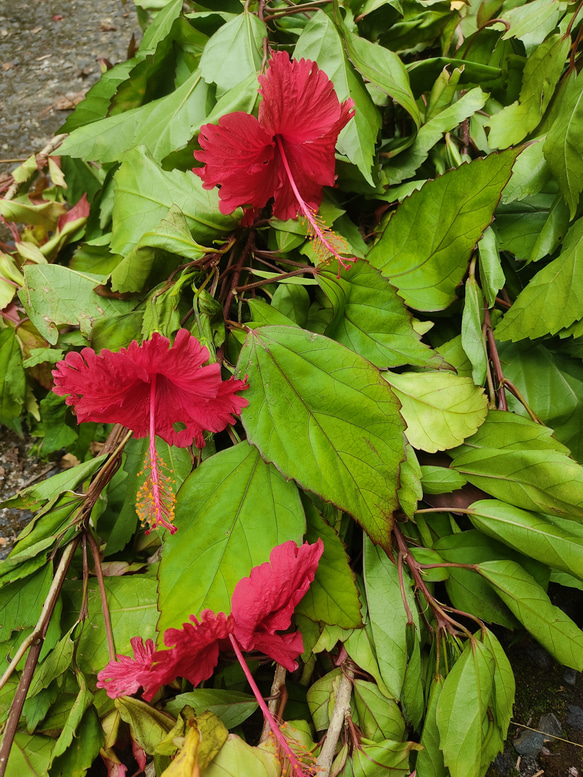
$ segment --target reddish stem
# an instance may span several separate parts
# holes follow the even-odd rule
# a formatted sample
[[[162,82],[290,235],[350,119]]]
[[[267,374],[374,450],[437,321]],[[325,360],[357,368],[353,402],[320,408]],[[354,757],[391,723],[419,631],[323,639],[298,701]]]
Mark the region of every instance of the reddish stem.
[[[281,732],[278,724],[271,713],[249,669],[243,656],[239,645],[235,637],[229,633],[229,638],[236,656],[241,666],[254,695],[265,718],[269,724],[274,735],[289,761],[293,769],[298,777],[307,777],[307,773],[304,771],[303,767],[291,749],[285,737]]]

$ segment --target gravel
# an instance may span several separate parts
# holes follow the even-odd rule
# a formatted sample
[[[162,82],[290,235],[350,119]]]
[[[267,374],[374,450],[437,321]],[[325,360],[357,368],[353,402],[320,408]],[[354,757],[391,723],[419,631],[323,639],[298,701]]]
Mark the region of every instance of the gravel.
[[[0,5],[0,145],[0,176],[13,169],[17,163],[4,160],[23,159],[42,149],[63,123],[68,113],[100,76],[99,58],[107,59],[113,64],[124,60],[133,34],[139,40],[141,36],[133,3],[120,0],[4,0]]]

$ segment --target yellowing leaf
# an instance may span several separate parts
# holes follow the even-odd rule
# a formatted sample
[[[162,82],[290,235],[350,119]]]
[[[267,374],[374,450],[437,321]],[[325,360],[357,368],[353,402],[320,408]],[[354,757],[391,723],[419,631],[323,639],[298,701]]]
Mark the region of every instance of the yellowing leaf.
[[[422,373],[384,373],[385,379],[391,384],[402,404],[402,414],[407,424],[406,437],[414,447],[431,453],[457,446],[467,437],[475,433],[487,416],[487,399],[482,389],[475,386],[471,379],[444,372],[426,372]]]

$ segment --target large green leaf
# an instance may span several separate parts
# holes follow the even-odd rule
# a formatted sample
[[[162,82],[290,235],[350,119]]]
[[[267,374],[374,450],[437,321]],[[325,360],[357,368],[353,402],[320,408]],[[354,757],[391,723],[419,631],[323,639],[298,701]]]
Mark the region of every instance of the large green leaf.
[[[59,154],[104,163],[120,161],[126,151],[139,145],[145,146],[155,160],[160,161],[169,153],[187,142],[192,137],[192,127],[203,121],[208,111],[210,97],[208,84],[202,79],[200,71],[195,71],[179,88],[167,95],[144,105],[91,123],[75,130],[65,140],[59,150]]]
[[[250,746],[235,734],[229,734],[228,739],[212,762],[204,771],[205,777],[231,777],[235,774],[239,777],[281,777],[281,766],[279,758],[274,754],[268,752],[264,749]]]
[[[381,123],[379,111],[373,103],[360,78],[355,73],[345,54],[341,38],[333,22],[323,11],[317,10],[306,25],[296,44],[294,55],[295,59],[304,58],[314,60],[333,82],[338,98],[341,102],[351,97],[355,106],[355,116],[342,131],[338,139],[338,147],[359,170],[370,185],[374,185],[371,172],[374,159],[376,139]]]
[[[515,694],[515,679],[511,664],[497,638],[489,629],[484,629],[482,638],[484,643],[492,653],[495,662],[494,673],[494,699],[493,710],[497,723],[501,730],[503,738],[506,738],[508,727],[511,720]]]
[[[513,150],[473,161],[427,183],[403,202],[389,222],[380,239],[368,254],[368,261],[390,279],[408,305],[420,310],[428,311],[445,309],[455,298],[455,290],[465,274],[470,257],[475,245],[490,222],[502,191],[509,177],[513,163],[519,151]]]
[[[472,522],[477,529],[519,551],[553,567],[574,575],[583,580],[583,540],[574,536],[535,513],[529,512],[497,500],[480,500],[471,504],[469,516]]]
[[[40,777],[46,774],[51,759],[51,755],[55,740],[50,737],[35,735],[30,735],[23,732],[17,732],[10,753],[5,777]]]
[[[580,291],[583,286],[583,219],[579,219],[571,228],[565,238],[560,256],[537,273],[519,295],[496,329],[496,337],[501,340],[521,340],[525,338],[534,339],[550,334],[555,334],[560,330],[583,318],[583,299]]]
[[[556,441],[548,439],[544,432],[533,434],[531,428],[538,426],[526,419],[514,415],[508,424],[499,417],[495,418],[482,435],[480,430],[463,445],[449,452],[453,460],[452,467],[460,472],[472,483],[496,498],[525,509],[560,516],[574,520],[583,518],[583,468],[568,456],[568,450]]]
[[[128,152],[114,179],[113,230],[111,248],[113,252],[125,255],[139,243],[140,239],[165,217],[174,204],[184,215],[194,239],[203,245],[231,231],[238,222],[237,211],[232,215],[224,215],[219,212],[217,190],[207,191],[203,189],[201,180],[191,172],[162,171],[147,151],[135,149]]]
[[[169,627],[178,628],[192,615],[199,616],[203,609],[229,613],[231,596],[238,581],[250,573],[251,568],[267,561],[273,547],[287,540],[301,542],[305,529],[305,518],[298,491],[294,484],[285,480],[275,468],[263,461],[256,448],[243,442],[208,459],[187,478],[177,496],[176,522],[179,527],[175,535],[165,538],[159,573],[159,632]]]
[[[487,412],[487,399],[482,389],[476,386],[470,378],[458,376],[448,372],[397,373],[384,373],[385,379],[390,383],[402,404],[402,414],[407,424],[406,436],[409,442],[416,448],[430,452],[449,449],[458,445],[467,437],[473,434],[486,418]]]
[[[403,455],[403,423],[398,411],[399,403],[377,369],[366,360],[325,337],[295,327],[261,327],[249,333],[238,362],[238,375],[248,375],[250,389],[245,393],[250,405],[242,411],[242,419],[250,442],[257,446],[266,460],[274,463],[286,477],[292,477],[304,487],[353,515],[373,540],[388,547],[393,511],[397,504],[398,468]]]
[[[320,537],[324,543],[324,552],[319,562],[315,577],[306,594],[297,606],[296,611],[315,621],[319,621],[344,628],[357,628],[361,627],[360,602],[354,576],[346,550],[336,531],[323,520],[313,504],[306,500],[305,508],[308,523],[306,539],[312,544]]]
[[[129,312],[133,306],[131,302],[98,295],[94,290],[101,280],[56,264],[54,265],[26,265],[25,270],[25,285],[19,295],[29,317],[41,335],[52,344],[56,344],[59,336],[59,325],[67,324],[78,326],[85,337],[89,337],[94,322],[101,318],[123,314]]]
[[[487,713],[493,689],[495,662],[490,650],[476,639],[472,638],[466,642],[463,652],[446,678],[437,703],[436,719],[444,761],[453,777],[481,777],[483,773],[481,767],[481,759],[484,731],[487,726]]]
[[[33,575],[3,587],[0,591],[0,642],[4,642],[10,638],[12,631],[19,630],[36,624],[52,581],[52,564],[47,564]]]
[[[481,386],[485,382],[488,366],[488,357],[483,329],[484,307],[484,295],[475,277],[473,261],[470,266],[470,274],[465,285],[465,293],[464,308],[462,317],[461,338],[462,346],[472,365],[472,379],[477,386]]]
[[[528,59],[523,74],[523,81],[518,101],[504,108],[490,119],[489,145],[493,148],[505,148],[522,140],[537,127],[553,95],[557,83],[563,71],[565,60],[571,44],[570,36],[556,34],[537,47]]]
[[[499,596],[521,622],[533,635],[558,661],[579,671],[583,668],[583,633],[569,617],[559,608],[553,605],[545,592],[527,572],[518,563],[511,561],[490,561],[479,564],[479,571],[496,589]]]
[[[267,32],[264,24],[255,13],[251,13],[246,10],[222,26],[211,38],[205,47],[200,64],[202,75],[207,83],[215,83],[221,91],[226,91],[260,70],[263,54],[263,41]]]
[[[373,545],[369,539],[365,537],[364,550],[364,575],[368,608],[368,616],[372,631],[379,669],[385,685],[394,698],[399,699],[403,688],[408,657],[407,644],[407,615],[402,598],[406,596],[412,612],[417,613],[409,579],[405,578],[403,591],[400,584],[399,575],[396,564],[389,559],[383,549]]]
[[[422,343],[419,335],[413,327],[411,315],[387,278],[365,261],[360,261],[348,271],[341,271],[340,277],[328,268],[319,272],[316,279],[333,306],[334,318],[326,330],[326,335],[360,354],[381,369],[407,364],[424,367],[432,360],[437,362],[439,357],[426,345]]]
[[[564,198],[569,207],[571,219],[575,216],[581,192],[583,188],[583,77],[574,70],[569,75],[563,87],[562,100],[558,114],[549,130],[544,146],[545,157],[553,174],[558,181]]]

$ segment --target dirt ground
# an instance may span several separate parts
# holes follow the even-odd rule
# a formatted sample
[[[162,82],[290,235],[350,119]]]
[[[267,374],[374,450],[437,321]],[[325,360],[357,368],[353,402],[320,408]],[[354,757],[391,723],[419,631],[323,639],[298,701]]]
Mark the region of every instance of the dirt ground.
[[[68,112],[100,76],[100,57],[114,63],[124,60],[133,33],[139,41],[141,34],[133,3],[120,0],[0,0],[0,175],[16,167],[12,160],[24,159],[33,152],[41,150],[64,122]]]

